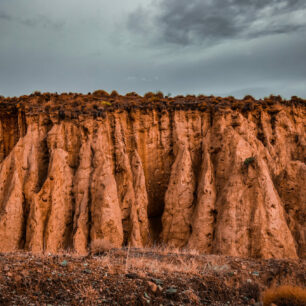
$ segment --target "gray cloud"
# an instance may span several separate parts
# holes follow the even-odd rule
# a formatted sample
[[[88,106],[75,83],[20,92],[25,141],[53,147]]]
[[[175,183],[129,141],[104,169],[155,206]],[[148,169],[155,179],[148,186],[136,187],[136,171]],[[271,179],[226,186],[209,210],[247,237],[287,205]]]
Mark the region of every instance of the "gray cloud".
[[[232,38],[249,38],[267,35],[293,32],[306,27],[306,5],[305,0],[207,0],[160,0],[157,2],[153,2],[154,11],[148,9],[140,8],[131,14],[128,19],[128,27],[131,31],[142,34],[150,35],[155,34],[154,41],[171,43],[181,45],[198,44],[204,41],[213,41]]]
[[[0,19],[12,22],[15,22],[25,26],[32,27],[39,27],[47,29],[48,28],[56,30],[58,30],[62,29],[65,23],[64,21],[54,20],[53,20],[48,17],[44,15],[39,14],[37,15],[25,18],[24,17],[16,16],[9,14],[4,11],[0,11]]]
[[[19,19],[18,21],[26,26],[35,27],[52,28],[55,30],[59,30],[62,29],[65,24],[65,22],[63,21],[59,21],[51,20],[47,17],[42,15],[38,15],[36,16],[31,18]]]
[[[0,19],[7,20],[11,20],[12,18],[10,15],[3,11],[0,11]]]
[[[161,90],[166,93],[179,94],[195,93],[243,96],[250,93],[258,98],[274,93],[288,97],[295,95],[306,97],[306,43],[305,39],[306,5],[305,0],[286,1],[226,0],[131,0],[127,1],[117,0],[72,0],[68,1],[56,0],[0,0],[0,95],[20,95],[38,90],[64,92],[74,91],[86,93],[100,88],[110,91],[115,89],[122,93],[132,91],[143,92]]]

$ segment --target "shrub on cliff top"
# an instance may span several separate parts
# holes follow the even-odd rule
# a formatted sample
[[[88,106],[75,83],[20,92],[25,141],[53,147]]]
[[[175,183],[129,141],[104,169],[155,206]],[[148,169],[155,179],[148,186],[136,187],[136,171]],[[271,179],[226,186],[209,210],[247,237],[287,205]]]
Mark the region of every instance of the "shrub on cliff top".
[[[113,90],[110,95],[111,97],[115,97],[119,96],[119,93],[115,90]]]
[[[159,91],[157,91],[155,95],[155,97],[157,97],[161,99],[165,97],[164,96],[163,92]]]
[[[152,92],[147,92],[146,94],[145,92],[144,98],[148,99],[153,97],[156,95]]]
[[[95,96],[104,97],[108,97],[109,95],[106,91],[102,90],[97,90],[93,92],[94,97]]]
[[[125,96],[130,97],[138,97],[139,95],[135,92],[129,92],[125,94],[127,95]]]
[[[155,102],[160,101],[160,98],[156,96],[152,96],[154,97],[151,97],[147,100],[150,102]]]
[[[275,288],[271,288],[267,290],[263,293],[263,305],[266,306],[273,304],[275,304],[279,306],[299,306],[306,305],[306,289],[300,287],[287,285],[285,285]]]
[[[254,97],[250,95],[245,95],[247,96],[244,96],[243,100],[250,100],[255,101],[255,98]]]

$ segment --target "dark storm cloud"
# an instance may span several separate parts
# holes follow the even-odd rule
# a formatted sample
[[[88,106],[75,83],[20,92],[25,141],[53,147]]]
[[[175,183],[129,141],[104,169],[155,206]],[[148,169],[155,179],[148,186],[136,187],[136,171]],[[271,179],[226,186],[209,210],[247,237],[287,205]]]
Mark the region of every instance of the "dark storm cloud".
[[[0,95],[13,96],[32,92],[36,90],[64,92],[76,91],[83,92],[93,91],[100,88],[110,91],[115,89],[122,93],[133,91],[141,93],[158,90],[173,94],[202,93],[206,94],[243,96],[250,93],[260,98],[271,93],[287,96],[295,95],[306,97],[306,27],[306,0],[138,0],[90,0],[86,1],[78,0],[0,0]]]
[[[303,0],[208,0],[161,0],[154,3],[155,11],[140,8],[134,12],[129,16],[128,25],[129,29],[136,32],[148,34],[155,32],[157,39],[161,42],[166,42],[181,45],[193,44],[208,40],[218,40],[232,38],[247,38],[258,37],[270,34],[290,33],[306,27],[306,23],[302,16],[298,15],[301,10],[306,7],[306,2]]]

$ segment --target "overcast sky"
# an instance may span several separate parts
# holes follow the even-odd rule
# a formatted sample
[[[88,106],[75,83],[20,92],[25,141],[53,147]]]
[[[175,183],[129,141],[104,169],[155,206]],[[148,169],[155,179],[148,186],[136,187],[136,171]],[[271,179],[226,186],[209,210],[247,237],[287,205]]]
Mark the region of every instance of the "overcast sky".
[[[260,98],[272,93],[288,97],[295,95],[306,98],[306,0],[101,0],[0,0],[0,95],[13,96],[31,93],[36,90],[44,92],[90,92],[97,89],[116,90],[123,94],[130,91],[135,91],[142,94],[148,91],[162,90],[166,94],[184,94],[188,93],[225,96],[232,95],[239,97],[250,94]]]

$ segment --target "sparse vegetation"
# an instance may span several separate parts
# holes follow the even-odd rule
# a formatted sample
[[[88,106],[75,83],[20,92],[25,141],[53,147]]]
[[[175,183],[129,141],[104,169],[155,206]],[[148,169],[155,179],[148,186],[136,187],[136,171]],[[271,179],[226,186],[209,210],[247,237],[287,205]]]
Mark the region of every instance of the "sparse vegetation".
[[[158,90],[155,94],[155,97],[158,97],[160,99],[164,98],[164,96],[163,92],[159,91]]]
[[[297,286],[303,284],[304,279],[302,274],[305,268],[304,262],[271,259],[267,261],[214,255],[200,255],[196,252],[161,246],[150,248],[138,249],[134,248],[112,249],[96,254],[82,256],[64,251],[56,255],[34,255],[26,252],[1,254],[0,259],[1,282],[0,287],[0,304],[8,305],[51,304],[80,305],[113,304],[115,300],[120,305],[141,305],[145,304],[168,305],[172,304],[179,305],[257,305],[261,305],[261,295],[265,306],[275,302],[278,306],[285,305],[305,305],[305,291],[302,287],[290,287],[286,286],[270,289],[261,294],[263,288],[267,288],[267,276],[273,272],[279,283],[286,281],[290,283],[295,282]],[[102,246],[105,251],[104,240]]]
[[[249,166],[249,165],[254,163],[255,161],[255,157],[249,157],[244,160],[244,164],[245,166]]]
[[[97,239],[93,241],[92,241],[90,246],[90,250],[91,254],[97,255],[102,254],[114,248],[114,246],[110,241],[103,239]]]
[[[125,94],[127,95],[125,96],[130,97],[138,97],[139,95],[135,92],[129,92]]]
[[[144,98],[148,99],[153,97],[156,95],[152,92],[147,92],[146,94],[145,92]]]
[[[110,95],[111,97],[115,97],[119,96],[118,92],[115,90],[113,90]]]
[[[283,286],[267,289],[263,294],[263,305],[265,306],[269,306],[273,304],[274,304],[278,306],[305,306],[306,304],[306,289],[301,287],[288,285],[283,285]]]
[[[157,96],[154,96],[150,98],[147,100],[150,102],[156,102],[161,100],[161,98]]]
[[[103,105],[107,105],[110,106],[113,104],[111,102],[105,101],[104,101],[99,102]]]
[[[247,95],[245,96],[244,96],[243,100],[248,100],[255,101],[255,98],[251,95]]]
[[[109,95],[106,91],[102,90],[97,90],[93,92],[93,95],[99,97],[108,97]]]
[[[33,94],[35,96],[40,96],[41,94],[41,92],[39,91],[34,91]]]

